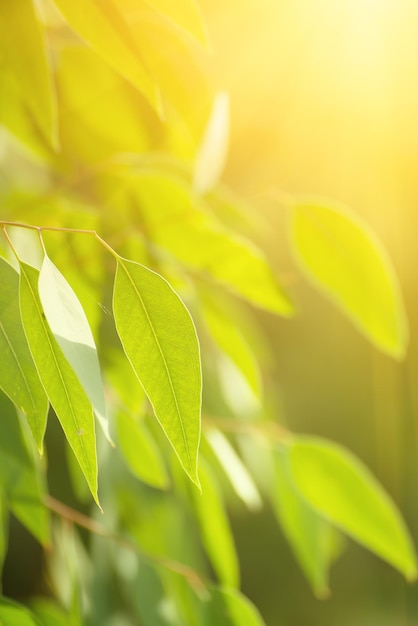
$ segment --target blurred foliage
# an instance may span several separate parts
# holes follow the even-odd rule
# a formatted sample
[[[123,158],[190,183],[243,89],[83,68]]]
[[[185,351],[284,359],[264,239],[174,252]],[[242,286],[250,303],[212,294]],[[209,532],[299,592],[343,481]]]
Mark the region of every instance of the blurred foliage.
[[[2,242],[0,308],[1,398],[0,558],[4,564],[1,623],[143,626],[302,624],[384,623],[376,606],[385,593],[372,591],[376,585],[389,586],[387,605],[393,623],[412,623],[416,602],[395,599],[407,589],[390,569],[351,548],[335,571],[336,587],[347,592],[340,610],[332,598],[323,609],[315,599],[330,596],[330,569],[345,551],[348,536],[414,581],[417,574],[415,547],[398,506],[416,523],[408,498],[368,451],[365,429],[374,425],[364,408],[371,393],[366,384],[358,403],[349,390],[353,370],[361,378],[365,362],[374,364],[377,437],[393,426],[379,412],[386,401],[396,404],[392,386],[404,384],[411,320],[393,262],[372,226],[344,205],[355,200],[303,176],[311,159],[317,170],[334,161],[307,145],[300,163],[291,150],[284,158],[273,141],[288,137],[273,121],[278,112],[258,107],[286,72],[286,50],[293,49],[291,28],[312,18],[306,2],[216,3],[156,0],[18,0],[0,3],[0,94]],[[29,569],[33,545],[27,531],[43,546],[43,559],[28,590],[13,582],[13,569]],[[331,132],[336,119],[316,110],[306,117],[313,139],[318,121]],[[313,592],[310,596],[281,543],[284,536]],[[333,437],[368,459],[381,483],[352,452],[322,437]],[[364,563],[350,597],[350,557]],[[265,60],[277,56],[274,84]],[[283,52],[268,48],[281,32]],[[348,15],[345,7],[329,16],[330,23]],[[261,24],[269,36],[251,45]],[[19,537],[25,537],[30,548],[16,552]],[[295,431],[313,429],[320,437],[296,435]],[[359,25],[366,22],[370,7],[357,15]],[[404,432],[406,459],[414,448]],[[291,91],[272,101],[282,108]],[[339,203],[308,194],[335,195]],[[230,45],[232,29],[243,45]],[[312,89],[327,94],[323,79]],[[336,414],[351,436],[338,430]],[[324,47],[318,44],[315,57],[322,58]],[[272,136],[263,148],[263,132]],[[270,174],[280,165],[280,178]],[[310,41],[305,32],[296,41]],[[325,406],[326,417],[315,419]],[[247,523],[257,527],[244,534]]]

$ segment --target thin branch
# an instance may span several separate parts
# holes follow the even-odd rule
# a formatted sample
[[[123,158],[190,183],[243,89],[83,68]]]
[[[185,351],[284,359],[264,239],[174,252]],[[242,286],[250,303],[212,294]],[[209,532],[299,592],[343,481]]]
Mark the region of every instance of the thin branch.
[[[203,426],[208,429],[212,428],[216,428],[222,431],[237,434],[242,434],[250,436],[260,435],[268,439],[283,443],[287,441],[292,437],[292,433],[284,427],[272,421],[253,421],[237,420],[230,418],[219,417],[208,415],[202,415]]]
[[[188,581],[198,594],[207,593],[207,582],[203,576],[193,569],[182,563],[169,558],[152,555],[142,550],[133,542],[119,535],[109,532],[102,524],[65,504],[49,495],[47,495],[45,501],[46,506],[54,513],[60,517],[76,525],[85,529],[94,534],[115,542],[124,547],[135,552],[144,560],[156,567],[162,567],[170,570],[180,575]]]

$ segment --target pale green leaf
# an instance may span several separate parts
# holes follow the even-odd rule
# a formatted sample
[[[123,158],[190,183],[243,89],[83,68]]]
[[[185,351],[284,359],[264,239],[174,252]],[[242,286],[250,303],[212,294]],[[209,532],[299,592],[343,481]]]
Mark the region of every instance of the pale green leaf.
[[[134,475],[144,482],[154,487],[161,489],[167,489],[169,482],[168,474],[159,449],[148,428],[144,420],[137,421],[127,414],[123,412],[119,412],[117,416],[117,433],[120,451],[129,468]]]
[[[201,375],[199,346],[194,324],[186,307],[165,279],[143,266],[119,257],[116,272],[113,299],[113,305],[116,327],[125,352],[152,405],[156,416],[174,449],[184,469],[194,483],[199,484],[197,469],[197,458],[200,435]]]
[[[211,428],[205,434],[207,440],[237,495],[245,504],[250,511],[258,511],[262,506],[262,501],[258,490],[252,478],[244,464],[229,441],[221,431]]]
[[[14,514],[29,531],[45,546],[49,541],[49,513],[44,504],[44,487],[40,472],[26,446],[15,409],[11,403],[4,395],[0,393],[0,481],[8,505]]]
[[[203,626],[265,626],[265,623],[257,608],[250,600],[237,590],[211,587],[209,598],[203,599],[201,605],[203,609],[202,622]]]
[[[401,515],[391,499],[364,464],[348,451],[337,445],[321,439],[312,437],[299,437],[291,445],[289,454],[292,477],[297,488],[310,505],[320,514],[354,539],[401,571],[409,579],[414,579],[417,574],[416,556],[412,541]]]
[[[0,387],[26,416],[39,450],[42,451],[44,433],[46,428],[48,408],[48,401],[35,367],[27,342],[21,321],[19,303],[19,275],[5,260],[0,258],[0,351],[2,365],[0,369]]]
[[[28,610],[27,608],[4,597],[0,597],[0,626],[39,626],[39,622],[35,618]]]
[[[95,413],[107,439],[111,441],[109,426],[97,350],[89,324],[82,306],[73,290],[66,280],[49,258],[45,255],[39,276],[38,286],[40,299],[47,322],[58,344],[67,360],[76,374],[93,407]]]
[[[147,61],[135,36],[134,30],[119,9],[118,4],[112,0],[103,0],[99,3],[88,0],[53,0],[70,25],[109,65],[123,76],[137,88],[157,111],[161,113],[161,105],[158,87],[151,76],[147,66]]]
[[[56,103],[54,87],[52,81],[52,74],[48,61],[42,27],[37,18],[32,0],[15,0],[11,2],[0,2],[0,56],[3,62],[2,72],[8,72],[29,112],[44,136],[55,149],[58,145]],[[0,108],[0,120],[2,113]]]
[[[293,207],[291,221],[291,237],[296,258],[307,277],[345,313],[365,336],[378,348],[397,359],[404,358],[408,341],[408,325],[399,284],[392,264],[382,245],[372,231],[358,218],[345,209],[306,202]]]
[[[215,98],[211,114],[196,156],[193,181],[193,185],[196,193],[203,194],[210,190],[218,183],[226,163],[228,149],[229,133],[229,98],[227,93],[223,92],[219,92]]]
[[[204,319],[213,338],[220,348],[233,362],[240,371],[256,396],[261,400],[261,380],[259,368],[256,360],[247,341],[237,325],[235,316],[223,306],[223,302],[216,302],[214,298],[203,297],[203,313]]]
[[[61,424],[67,439],[80,465],[94,498],[98,503],[97,492],[97,460],[93,410],[91,404],[76,375],[64,356],[51,331],[45,319],[38,293],[38,271],[21,262],[20,289],[20,300],[22,319],[25,332],[35,365],[49,400]]]
[[[322,598],[328,596],[329,569],[331,562],[332,534],[336,532],[327,521],[312,508],[300,494],[294,485],[290,471],[287,447],[274,452],[275,481],[273,499],[274,508],[283,532],[292,548],[299,563],[317,596]]]
[[[226,586],[237,587],[239,583],[239,565],[234,543],[233,535],[230,527],[229,522],[219,491],[209,467],[206,463],[201,462],[200,470],[202,494],[193,491],[193,501],[204,547],[220,582]]]
[[[133,177],[131,183],[133,194],[138,203],[138,208],[147,223],[149,236],[151,240],[171,253],[187,267],[200,273],[226,287],[235,294],[247,300],[254,305],[284,316],[291,316],[293,307],[277,282],[267,261],[262,252],[250,241],[235,235],[219,224],[216,219],[191,197],[189,188],[180,179],[150,172]]]

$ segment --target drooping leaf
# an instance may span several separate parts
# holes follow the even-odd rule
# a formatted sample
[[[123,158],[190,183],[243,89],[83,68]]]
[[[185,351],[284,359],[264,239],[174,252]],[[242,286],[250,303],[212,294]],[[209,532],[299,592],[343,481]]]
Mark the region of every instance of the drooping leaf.
[[[292,548],[299,563],[317,596],[321,598],[325,597],[329,594],[328,580],[331,561],[332,535],[336,532],[325,519],[316,512],[299,493],[294,484],[290,471],[287,447],[274,451],[275,481],[273,499],[274,508],[283,532]]]
[[[27,108],[44,136],[55,149],[58,143],[55,92],[52,79],[52,72],[49,65],[42,27],[38,20],[32,0],[16,0],[12,2],[0,2],[0,55],[3,60],[2,72],[6,71],[10,76]],[[0,105],[0,121],[2,116]]]
[[[61,424],[67,439],[80,465],[94,498],[98,503],[97,492],[97,460],[93,410],[91,404],[76,375],[66,359],[55,339],[45,319],[38,293],[38,271],[24,263],[20,263],[20,300],[22,320],[31,353],[43,385],[50,402]]]
[[[26,416],[39,450],[42,451],[43,441],[47,421],[48,401],[35,367],[27,342],[21,321],[19,303],[19,275],[4,259],[0,258],[0,352],[2,365],[0,369],[0,387]]]
[[[47,322],[65,357],[76,374],[84,390],[92,405],[101,426],[108,440],[111,441],[109,426],[97,350],[87,318],[80,302],[69,284],[49,258],[45,255],[39,276],[39,296]]]
[[[193,501],[204,547],[220,582],[227,587],[237,587],[239,583],[239,565],[232,533],[226,512],[213,476],[207,464],[201,461],[200,471],[202,490],[202,494],[193,493]]]
[[[49,513],[44,504],[44,485],[38,468],[25,445],[17,414],[13,406],[6,396],[0,393],[0,482],[7,504],[14,514],[29,531],[45,546],[49,541]]]
[[[225,166],[227,156],[229,136],[229,99],[227,93],[221,92],[216,95],[210,117],[197,153],[195,164],[193,185],[195,190],[199,194],[203,194],[211,189],[217,184]]]
[[[243,375],[252,390],[259,399],[261,399],[261,384],[259,367],[248,343],[237,325],[234,315],[224,307],[222,302],[216,302],[214,298],[203,297],[203,313],[204,319],[213,338],[221,349],[233,362]]]
[[[249,510],[256,511],[262,507],[262,501],[258,490],[253,480],[246,467],[228,440],[222,432],[211,427],[205,434],[207,440],[218,460],[238,497],[245,503]]]
[[[183,303],[165,279],[143,266],[119,257],[116,272],[113,299],[113,305],[116,327],[125,352],[154,409],[155,414],[174,449],[184,469],[194,483],[199,484],[197,469],[197,456],[200,437],[201,377],[199,346],[194,325],[190,315]]]
[[[6,626],[10,625],[23,626],[39,626],[39,624],[35,618],[27,608],[4,597],[0,597],[0,624]]]
[[[301,268],[309,279],[345,313],[365,336],[379,349],[397,359],[401,359],[405,356],[408,340],[408,326],[399,284],[392,264],[382,245],[372,231],[362,221],[347,210],[307,202],[298,204],[292,209],[291,226],[291,237],[295,254]]]
[[[243,626],[265,626],[265,623],[257,608],[250,600],[237,590],[211,586],[209,590],[211,595],[201,601],[202,615],[202,626]]]
[[[127,414],[123,412],[119,412],[117,416],[117,431],[120,450],[123,457],[132,473],[147,484],[160,489],[167,489],[169,481],[167,471],[165,466],[159,449],[145,423],[142,419],[137,421]]]
[[[134,85],[157,111],[161,113],[161,103],[158,88],[148,69],[146,59],[136,38],[133,30],[114,0],[103,0],[99,3],[88,0],[53,0],[71,26],[107,63]]]
[[[414,579],[417,574],[416,556],[412,541],[401,515],[389,496],[363,463],[342,447],[322,439],[311,437],[299,437],[290,444],[289,458],[292,477],[297,488],[310,505],[320,514],[354,539],[401,571],[409,579]]]
[[[292,305],[276,280],[262,252],[250,241],[237,236],[219,224],[214,217],[195,203],[188,188],[181,180],[152,172],[146,172],[133,178],[130,182],[134,199],[137,200],[139,209],[147,224],[149,236],[151,240],[171,253],[187,267],[198,271],[204,276],[214,280],[254,305],[280,315],[289,316],[294,312]]]

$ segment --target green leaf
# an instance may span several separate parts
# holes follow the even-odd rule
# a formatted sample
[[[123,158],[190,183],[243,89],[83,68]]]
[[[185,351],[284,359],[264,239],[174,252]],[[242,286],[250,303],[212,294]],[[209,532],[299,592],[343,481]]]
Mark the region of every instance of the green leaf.
[[[258,490],[251,476],[246,467],[225,435],[217,429],[211,428],[206,431],[205,436],[236,494],[245,504],[249,510],[254,511],[260,510],[262,506],[262,501]]]
[[[354,539],[391,564],[411,580],[417,576],[417,569],[415,552],[411,538],[399,512],[392,500],[362,462],[340,446],[318,438],[310,437],[299,437],[290,444],[289,454],[291,471],[296,487],[312,507],[320,514]]]
[[[103,0],[99,3],[88,0],[53,0],[70,25],[109,65],[123,76],[137,88],[157,111],[161,113],[161,105],[158,87],[151,76],[146,65],[146,59],[135,37],[134,31],[114,0]]]
[[[308,579],[316,595],[321,598],[327,597],[329,593],[329,568],[331,563],[332,535],[336,532],[306,501],[295,487],[290,471],[288,450],[284,448],[274,452],[275,481],[273,499],[274,508],[283,532],[292,548],[301,567]]]
[[[19,626],[39,626],[39,622],[35,618],[24,606],[16,603],[4,597],[0,597],[0,622],[1,626],[10,626],[14,625]]]
[[[261,399],[261,380],[259,368],[254,355],[244,336],[237,325],[235,314],[231,315],[232,311],[225,310],[224,302],[203,296],[203,313],[204,319],[213,338],[220,348],[233,362],[240,371],[258,399]]]
[[[49,400],[61,424],[67,439],[79,463],[94,498],[98,504],[97,489],[97,460],[93,410],[91,404],[76,375],[66,359],[55,339],[45,319],[38,293],[38,271],[24,263],[20,263],[20,300],[22,319],[25,332],[35,365]]]
[[[206,463],[201,462],[200,470],[202,494],[193,491],[193,501],[204,547],[220,582],[226,586],[237,587],[239,583],[239,565],[233,537],[228,518],[212,473]]]
[[[345,209],[305,202],[294,206],[291,219],[291,236],[294,252],[301,268],[309,279],[345,313],[362,333],[379,349],[397,359],[401,359],[405,356],[408,340],[408,325],[398,280],[390,260],[378,239],[365,223]]]
[[[40,299],[47,322],[65,357],[74,371],[92,405],[104,433],[109,441],[111,440],[103,387],[97,350],[87,317],[76,295],[66,280],[49,258],[45,255],[40,272],[38,286]]]
[[[1,573],[3,569],[4,560],[7,552],[8,542],[8,514],[3,488],[0,491],[0,583],[1,581]]]
[[[214,587],[210,587],[210,598],[202,600],[203,615],[202,622],[203,626],[265,626],[265,623],[258,610],[252,602],[237,590],[225,589]]]
[[[58,145],[56,102],[51,70],[49,66],[42,27],[37,18],[32,0],[15,0],[11,2],[0,2],[0,56],[2,60],[2,71],[9,73],[22,99],[44,136],[55,149]]]
[[[26,416],[39,450],[42,451],[44,434],[46,428],[48,408],[48,401],[35,367],[26,339],[21,321],[19,303],[19,275],[4,259],[0,258],[0,350],[2,366],[0,370],[0,387]]]
[[[278,314],[290,317],[294,308],[278,284],[262,252],[250,241],[235,235],[220,225],[212,215],[204,210],[204,204],[198,203],[191,197],[189,188],[181,180],[152,172],[134,176],[130,182],[140,214],[145,218],[150,239],[170,252],[186,266],[216,281],[252,304]]]
[[[113,298],[113,308],[117,331],[126,354],[153,407],[155,414],[175,451],[184,469],[194,483],[199,486],[197,470],[197,459],[200,436],[201,374],[199,346],[195,328],[191,316],[181,300],[164,278],[143,266],[118,256]]]
[[[195,0],[177,0],[174,2],[171,0],[146,0],[150,5],[183,29],[201,43],[207,45],[208,41],[207,37],[207,33],[199,6]],[[125,6],[130,5],[132,9],[139,6],[138,0],[125,0]]]
[[[8,505],[14,514],[29,531],[44,545],[49,544],[49,513],[44,504],[44,488],[39,469],[29,453],[25,443],[15,409],[6,396],[0,393],[0,482]]]
[[[119,412],[117,416],[117,432],[120,451],[129,468],[135,476],[144,482],[154,487],[161,489],[167,489],[169,482],[168,475],[159,449],[146,425],[144,420],[137,421],[127,414],[123,412]]]
[[[196,193],[203,194],[210,190],[217,184],[222,173],[226,162],[228,149],[229,131],[229,98],[227,93],[221,92],[216,95],[214,102],[212,111],[200,145],[198,149],[195,164],[193,185]]]

